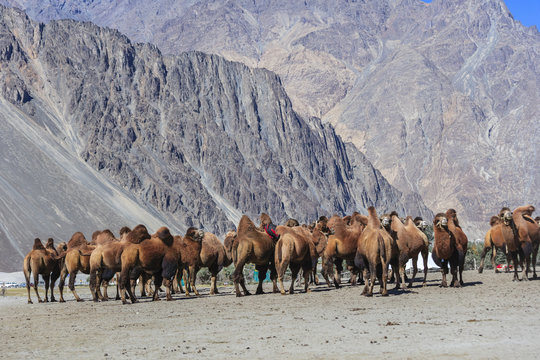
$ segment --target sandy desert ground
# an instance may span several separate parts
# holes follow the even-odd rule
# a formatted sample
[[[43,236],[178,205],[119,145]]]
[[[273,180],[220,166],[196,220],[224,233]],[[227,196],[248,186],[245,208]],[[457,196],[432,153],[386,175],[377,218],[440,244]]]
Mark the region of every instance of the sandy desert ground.
[[[13,359],[43,358],[118,359],[149,358],[292,358],[296,359],[423,358],[471,358],[478,359],[511,358],[528,359],[538,358],[540,350],[540,320],[539,311],[540,281],[512,282],[512,274],[494,274],[491,270],[483,274],[471,271],[464,272],[465,288],[439,288],[440,273],[428,273],[428,286],[422,288],[419,281],[410,291],[392,291],[389,297],[376,296],[367,298],[360,295],[362,287],[345,286],[339,290],[321,285],[313,288],[313,293],[288,295],[272,294],[235,298],[232,287],[220,287],[221,295],[209,296],[206,288],[199,298],[174,295],[175,301],[152,302],[147,298],[136,304],[123,305],[118,301],[95,303],[91,301],[75,302],[71,293],[67,293],[68,303],[26,304],[26,295],[0,297],[0,336],[2,343],[0,358]],[[86,288],[78,287],[79,294],[89,301],[90,295]],[[265,291],[271,291],[271,284],[265,284]]]

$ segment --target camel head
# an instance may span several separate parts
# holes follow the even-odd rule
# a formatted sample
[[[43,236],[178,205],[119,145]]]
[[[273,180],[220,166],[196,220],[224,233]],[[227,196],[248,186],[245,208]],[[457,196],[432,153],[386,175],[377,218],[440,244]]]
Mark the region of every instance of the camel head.
[[[123,235],[128,233],[132,231],[131,230],[129,227],[125,226],[121,228],[119,232],[121,239],[123,236]]]
[[[438,213],[435,217],[433,222],[434,226],[434,227],[438,227],[440,229],[446,229],[448,225],[448,219],[445,214],[441,213]]]
[[[329,233],[330,235],[334,235],[336,231],[336,227],[339,227],[344,225],[343,219],[337,215],[333,215],[328,221],[327,224],[328,230],[329,228]]]
[[[189,237],[190,238],[194,241],[198,242],[202,242],[202,240],[204,236],[204,231],[202,230],[200,230],[194,227],[190,227],[186,232],[186,233],[185,237]]]
[[[288,220],[285,225],[285,226],[290,227],[300,226],[299,222],[295,219],[291,219],[293,218],[289,219]]]
[[[505,225],[509,225],[512,221],[513,219],[513,215],[512,211],[508,208],[502,208],[499,214],[500,218],[503,222]]]
[[[269,215],[265,213],[261,213],[260,218],[260,229],[264,229],[265,226],[272,224],[272,221]]]
[[[422,217],[416,217],[413,221],[417,228],[421,230],[421,231],[425,231],[428,225],[427,221],[423,220]]]
[[[320,226],[320,231],[326,234],[327,236],[330,232],[330,230],[328,227],[328,218],[325,216],[320,216],[318,220],[315,222],[315,226],[314,227]]]
[[[380,219],[380,220],[382,227],[388,230],[390,229],[391,223],[392,222],[391,215],[389,214],[384,214]]]

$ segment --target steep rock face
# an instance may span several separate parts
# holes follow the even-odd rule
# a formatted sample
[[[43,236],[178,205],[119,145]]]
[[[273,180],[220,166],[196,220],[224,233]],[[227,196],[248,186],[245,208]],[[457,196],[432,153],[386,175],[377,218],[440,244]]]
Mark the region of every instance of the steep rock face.
[[[540,73],[537,65],[540,61],[540,35],[536,27],[526,28],[512,18],[502,0],[434,0],[429,4],[416,0],[353,1],[334,3],[320,0],[299,2],[282,1],[153,1],[88,2],[60,1],[44,6],[33,0],[9,0],[44,20],[60,17],[74,17],[117,28],[135,40],[151,41],[170,54],[193,49],[220,54],[228,58],[275,71],[280,76],[296,110],[303,114],[318,116],[331,123],[345,140],[353,142],[394,186],[404,192],[418,192],[430,208],[440,210],[454,206],[473,230],[484,230],[490,215],[504,205],[514,206],[539,200],[533,189],[540,187],[540,171],[538,167],[540,100]]]
[[[113,229],[142,222],[154,228],[164,223],[179,233],[192,224],[220,234],[235,226],[243,212],[255,217],[266,211],[279,223],[290,217],[306,222],[322,214],[342,213],[365,209],[369,205],[427,216],[432,215],[418,196],[402,197],[360,153],[351,162],[346,146],[330,127],[315,119],[307,123],[295,113],[278,77],[273,73],[198,52],[183,53],[175,57],[163,56],[156,47],[148,44],[133,44],[117,31],[68,20],[42,24],[33,22],[18,10],[0,7],[0,75],[3,86],[0,90],[3,126],[10,134],[2,138],[1,148],[9,149],[9,155],[0,160],[7,189],[2,196],[14,203],[25,204],[20,211],[2,210],[5,237],[14,241],[1,240],[21,254],[27,250],[26,244],[38,233],[67,237],[76,230],[91,231],[108,227]],[[28,204],[15,198],[22,194],[28,198],[41,199]],[[31,218],[39,219],[34,225],[21,229]],[[33,181],[20,181],[30,173],[34,175]]]

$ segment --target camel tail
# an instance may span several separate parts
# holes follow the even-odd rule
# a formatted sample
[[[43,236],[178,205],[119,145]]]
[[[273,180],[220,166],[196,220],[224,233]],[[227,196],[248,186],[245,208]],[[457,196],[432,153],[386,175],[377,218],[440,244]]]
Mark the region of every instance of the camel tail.
[[[378,234],[377,236],[377,240],[379,245],[379,250],[380,254],[381,262],[386,263],[384,264],[388,263],[388,259],[386,257],[386,248],[384,240],[382,236],[383,235]]]
[[[31,284],[30,283],[31,267],[30,262],[31,264],[31,260],[30,257],[25,257],[23,264],[23,271],[27,285]]]

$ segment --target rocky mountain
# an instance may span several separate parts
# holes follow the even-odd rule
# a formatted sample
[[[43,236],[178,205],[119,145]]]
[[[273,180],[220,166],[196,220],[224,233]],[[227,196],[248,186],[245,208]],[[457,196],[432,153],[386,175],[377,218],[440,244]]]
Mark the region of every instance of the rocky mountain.
[[[201,0],[180,1],[162,0],[149,2],[140,0],[92,1],[54,0],[43,2],[32,0],[1,0],[6,3],[26,9],[30,15],[41,20],[69,17],[119,29],[133,40],[153,42],[165,53],[178,54],[189,49],[219,54],[229,59],[272,70],[279,75],[296,111],[306,116],[316,116],[334,125],[337,133],[355,145],[393,185],[405,193],[419,193],[433,211],[456,208],[468,230],[480,238],[491,215],[504,205],[514,207],[528,202],[539,206],[536,190],[540,187],[539,147],[537,139],[540,133],[540,35],[536,27],[524,27],[512,17],[502,0],[434,0],[429,3],[418,0],[340,1],[309,0],[305,1]]]
[[[36,236],[67,240],[73,232],[83,230],[89,238],[93,230],[109,228],[116,232],[123,225],[147,224],[152,232],[164,223],[178,233],[193,225],[220,234],[234,227],[243,212],[254,218],[267,211],[277,223],[291,216],[306,223],[322,214],[345,213],[363,209],[372,204],[383,210],[396,209],[403,213],[433,215],[417,195],[404,195],[391,186],[359,151],[343,142],[332,127],[313,117],[307,122],[295,113],[278,76],[267,70],[250,68],[243,64],[199,52],[188,52],[165,57],[155,45],[132,42],[117,31],[71,20],[53,21],[45,25],[31,20],[21,11],[0,6],[0,157],[1,245],[0,270],[20,269],[22,257]]]

